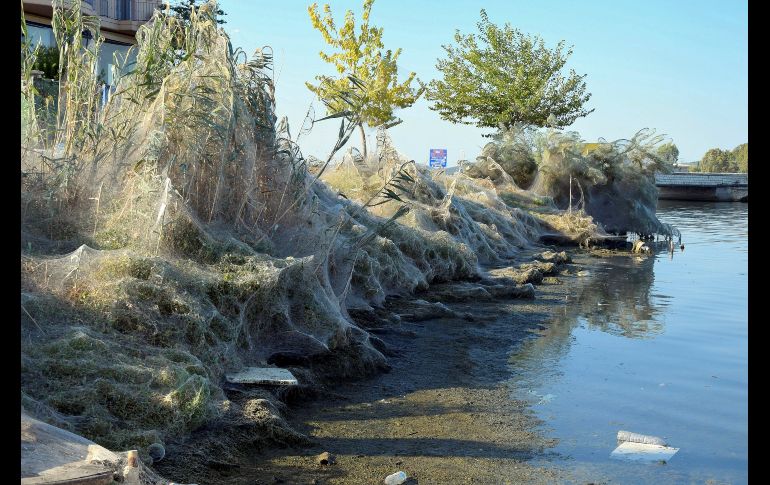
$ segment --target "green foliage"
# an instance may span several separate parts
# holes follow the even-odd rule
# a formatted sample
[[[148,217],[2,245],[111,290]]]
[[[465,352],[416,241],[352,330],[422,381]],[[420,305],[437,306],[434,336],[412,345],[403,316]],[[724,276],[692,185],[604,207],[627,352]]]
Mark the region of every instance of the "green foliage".
[[[676,145],[672,142],[667,142],[657,148],[656,152],[659,157],[673,164],[677,162],[679,157],[679,150]]]
[[[534,151],[534,146],[537,133],[533,126],[517,125],[509,129],[500,130],[492,136],[493,141],[484,146],[481,155],[491,157],[507,173],[511,176],[518,187],[526,189],[531,185],[537,172],[537,163]]]
[[[735,147],[733,150],[725,150],[718,148],[713,148],[708,150],[697,164],[692,171],[696,172],[713,173],[748,173],[748,144],[744,143]]]
[[[31,40],[29,37],[25,17],[22,9],[21,16],[21,35],[23,40],[21,46],[21,56],[20,60],[21,68],[21,75],[22,81],[29,81],[31,75],[30,73],[36,60],[39,51],[40,45],[33,45]],[[23,85],[22,92],[25,91],[24,86],[25,82]],[[28,95],[32,93],[24,93]]]
[[[353,11],[347,10],[343,25],[338,29],[335,25],[329,4],[324,5],[322,18],[316,2],[307,8],[313,27],[320,31],[326,43],[338,51],[330,55],[322,51],[318,54],[325,61],[334,66],[340,77],[316,76],[319,85],[306,83],[307,87],[322,100],[332,115],[349,111],[357,114],[360,119],[359,127],[365,124],[371,127],[385,126],[390,127],[402,121],[394,116],[394,109],[410,107],[423,94],[423,87],[416,89],[411,86],[417,75],[412,71],[404,82],[398,83],[397,61],[402,49],[384,50],[382,39],[383,29],[368,25],[373,0],[364,0],[362,18],[357,34]],[[358,94],[354,97],[350,96],[351,91]]]
[[[198,9],[202,6],[197,4],[198,0],[179,0],[176,4],[170,6],[170,10],[174,12],[173,15],[181,19],[186,22],[189,22],[191,17],[191,13],[194,9]],[[227,14],[216,6],[213,12],[216,16],[216,22],[219,24],[223,24],[227,22],[219,17]]]
[[[22,38],[20,63],[21,71],[21,134],[22,140],[26,140],[30,133],[35,131],[32,125],[36,122],[35,103],[35,96],[38,95],[35,88],[31,72],[38,56],[40,45],[33,46],[28,34],[25,17],[22,9],[21,18],[21,32]]]
[[[59,80],[59,62],[60,54],[57,46],[40,46],[37,56],[33,65],[33,70],[38,70],[43,72],[43,77],[48,79]]]
[[[97,116],[97,108],[98,98],[95,94],[99,91],[96,69],[99,49],[103,40],[100,31],[100,21],[98,17],[82,15],[82,0],[66,3],[62,0],[54,0],[53,4],[52,29],[60,50],[59,73],[60,85],[57,99],[61,100],[57,107],[57,141],[65,146],[65,153],[69,154],[85,144],[88,135],[87,128]],[[93,38],[93,42],[88,49],[83,45],[84,31],[91,31]]]
[[[699,172],[737,172],[737,164],[732,159],[732,155],[730,151],[717,148],[712,148],[705,153],[698,165]]]
[[[540,37],[525,34],[507,24],[502,29],[490,22],[485,11],[481,9],[481,21],[477,23],[479,35],[455,33],[456,46],[443,46],[448,58],[438,60],[436,68],[443,73],[443,80],[434,80],[429,84],[427,98],[435,102],[431,109],[439,112],[443,119],[456,123],[475,124],[480,127],[497,128],[501,126],[508,129],[518,122],[542,127],[548,125],[565,126],[593,112],[582,107],[592,97],[586,90],[585,75],[578,75],[572,69],[565,78],[561,71],[573,50],[566,47],[563,40],[553,49],[547,48]],[[547,121],[552,114],[552,122]]]
[[[739,145],[732,150],[731,154],[733,158],[737,164],[738,172],[747,173],[748,171],[748,143],[744,143]]]
[[[216,24],[222,24],[226,22],[219,17],[226,14],[217,5],[216,1],[205,0],[199,5],[197,0],[177,0],[177,3],[159,11],[166,20],[166,24],[172,28],[163,32],[163,42],[168,44],[171,49],[158,49],[155,54],[163,54],[155,61],[159,64],[176,65],[184,61],[195,50],[189,50],[195,46],[189,34],[195,23],[193,19],[211,17]],[[154,29],[155,36],[159,33],[158,29]]]

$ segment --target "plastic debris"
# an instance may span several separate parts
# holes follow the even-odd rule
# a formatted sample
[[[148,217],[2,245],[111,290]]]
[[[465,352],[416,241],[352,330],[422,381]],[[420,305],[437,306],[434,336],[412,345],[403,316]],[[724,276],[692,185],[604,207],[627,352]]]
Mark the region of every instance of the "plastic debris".
[[[622,442],[610,455],[611,458],[635,461],[654,462],[666,462],[678,452],[680,448],[631,442]]]
[[[404,483],[408,479],[407,475],[404,471],[400,471],[387,476],[384,480],[385,485],[399,485]]]
[[[666,446],[667,444],[663,439],[655,436],[644,435],[628,431],[620,430],[617,435],[617,440],[620,442],[632,442],[644,444],[651,444],[655,445]]]
[[[152,443],[148,448],[148,453],[152,459],[154,463],[161,461],[165,456],[165,449],[161,443]]]
[[[651,252],[651,249],[644,241],[640,240],[636,240],[633,245],[632,251],[635,253],[647,253]]]
[[[679,448],[669,447],[663,439],[655,436],[644,435],[622,430],[618,432],[617,437],[619,444],[610,454],[610,458],[620,459],[633,461],[654,462],[666,462],[678,452]]]

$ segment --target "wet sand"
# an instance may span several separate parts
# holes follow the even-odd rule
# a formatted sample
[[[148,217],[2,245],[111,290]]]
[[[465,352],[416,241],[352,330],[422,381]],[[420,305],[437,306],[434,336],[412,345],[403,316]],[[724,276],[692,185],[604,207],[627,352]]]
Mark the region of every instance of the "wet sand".
[[[575,275],[596,260],[589,254],[573,251],[574,263],[563,265],[557,278],[548,278],[536,288],[536,299],[458,303],[446,303],[453,310],[472,313],[474,320],[445,318],[412,323],[404,321],[376,334],[398,354],[390,358],[391,371],[369,378],[330,387],[331,392],[293,405],[284,413],[290,425],[313,440],[313,446],[300,448],[273,448],[247,455],[236,466],[222,469],[198,478],[197,483],[250,484],[380,484],[387,475],[403,469],[411,479],[405,483],[549,483],[571,481],[564,471],[528,465],[530,458],[547,456],[557,440],[543,438],[537,430],[538,421],[523,402],[511,399],[508,381],[512,371],[507,359],[516,346],[527,338],[533,338],[555,312],[563,312],[571,294],[589,278]],[[336,456],[336,464],[319,465],[314,458],[324,450]],[[401,300],[389,300],[387,306],[396,312]]]

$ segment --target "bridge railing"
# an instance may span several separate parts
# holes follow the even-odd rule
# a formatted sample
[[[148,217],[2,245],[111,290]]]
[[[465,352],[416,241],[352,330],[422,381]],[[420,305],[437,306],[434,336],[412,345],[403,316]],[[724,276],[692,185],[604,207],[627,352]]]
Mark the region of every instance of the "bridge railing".
[[[748,185],[748,173],[701,173],[679,172],[668,174],[655,174],[656,185],[661,186],[665,185],[690,186],[710,186],[733,185]]]

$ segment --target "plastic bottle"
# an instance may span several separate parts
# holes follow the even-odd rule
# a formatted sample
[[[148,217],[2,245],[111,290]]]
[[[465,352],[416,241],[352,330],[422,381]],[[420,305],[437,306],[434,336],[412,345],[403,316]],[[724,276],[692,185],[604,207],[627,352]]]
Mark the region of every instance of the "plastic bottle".
[[[400,471],[386,477],[384,480],[385,485],[399,485],[404,483],[408,479],[407,475],[404,471]]]
[[[650,444],[662,446],[667,446],[667,443],[662,439],[658,437],[654,436],[644,435],[627,431],[619,430],[617,436],[617,440],[621,442],[632,442],[646,444]]]

